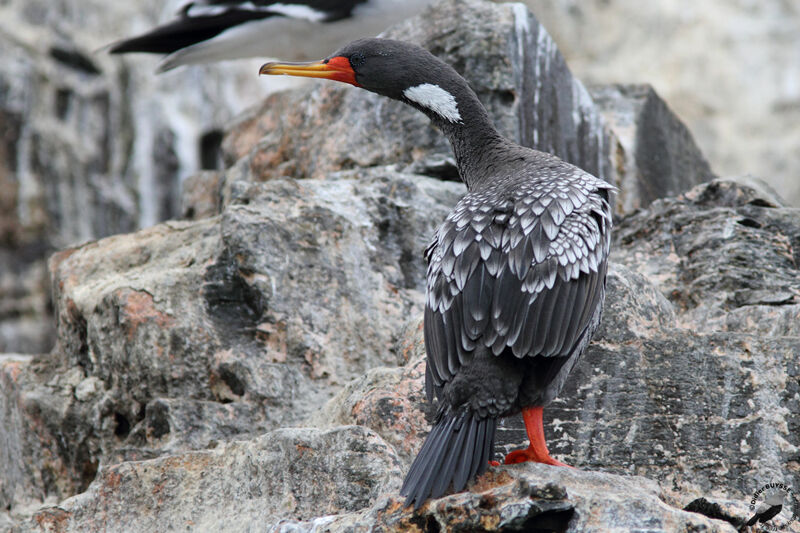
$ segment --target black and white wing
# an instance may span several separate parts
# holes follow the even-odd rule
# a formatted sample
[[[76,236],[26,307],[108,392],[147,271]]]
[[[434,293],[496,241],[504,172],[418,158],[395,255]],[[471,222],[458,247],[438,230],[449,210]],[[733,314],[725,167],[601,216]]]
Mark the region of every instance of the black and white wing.
[[[211,39],[228,29],[251,21],[274,17],[284,17],[301,18],[317,22],[332,21],[348,16],[356,4],[363,0],[328,1],[320,0],[292,0],[287,2],[261,1],[237,2],[212,0],[206,1],[188,2],[184,4],[174,19],[142,35],[116,43],[110,49],[111,53],[143,52],[167,54],[194,44]]]
[[[571,178],[521,182],[511,194],[501,195],[497,190],[489,188],[467,194],[443,223],[426,252],[428,261],[427,294],[424,327],[426,349],[428,357],[426,387],[429,399],[449,382],[477,346],[484,346],[497,355],[509,350],[517,357],[570,355],[586,329],[603,295],[612,221],[609,197],[614,187],[576,168]]]
[[[178,66],[250,57],[279,57],[292,60],[309,60],[318,59],[356,38],[375,35],[393,23],[415,14],[432,0],[263,0],[241,1],[199,0],[185,3],[175,18],[142,35],[118,42],[110,47],[110,53],[141,52],[167,54],[159,67],[161,72]]]

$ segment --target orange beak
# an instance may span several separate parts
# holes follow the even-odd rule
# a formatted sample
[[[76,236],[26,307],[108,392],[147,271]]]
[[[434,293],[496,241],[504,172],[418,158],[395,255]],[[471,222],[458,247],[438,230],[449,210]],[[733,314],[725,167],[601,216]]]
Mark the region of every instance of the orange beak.
[[[351,67],[349,59],[341,56],[337,56],[329,59],[311,62],[272,62],[264,64],[259,71],[259,75],[287,75],[301,77],[308,77],[328,79],[351,84],[355,86],[359,86],[355,79],[355,73]]]

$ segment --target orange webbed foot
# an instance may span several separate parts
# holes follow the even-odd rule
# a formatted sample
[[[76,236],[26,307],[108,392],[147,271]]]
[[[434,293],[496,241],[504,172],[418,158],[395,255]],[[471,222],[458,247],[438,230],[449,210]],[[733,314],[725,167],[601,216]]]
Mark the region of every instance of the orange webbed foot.
[[[522,413],[528,437],[530,441],[530,446],[526,449],[511,451],[505,458],[505,464],[514,464],[528,461],[546,464],[556,466],[570,466],[552,458],[549,454],[546,444],[543,430],[542,415],[543,410],[541,406],[522,408]]]
[[[506,464],[515,464],[525,462],[534,462],[557,466],[562,466],[569,467],[571,466],[552,458],[549,454],[543,455],[538,454],[536,450],[530,447],[525,449],[513,451],[506,455],[504,462]]]

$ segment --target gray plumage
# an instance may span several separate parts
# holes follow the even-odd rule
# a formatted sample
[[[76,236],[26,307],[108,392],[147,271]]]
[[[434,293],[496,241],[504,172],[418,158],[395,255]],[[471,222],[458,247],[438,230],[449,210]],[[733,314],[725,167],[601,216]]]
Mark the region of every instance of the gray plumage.
[[[435,396],[441,400],[440,415],[434,427],[439,428],[458,413],[472,413],[476,420],[489,419],[493,434],[497,418],[518,412],[523,407],[547,405],[559,393],[570,371],[590,341],[601,319],[612,220],[610,196],[614,187],[550,155],[509,144],[499,151],[511,162],[489,180],[478,180],[440,227],[426,251],[428,266],[424,329],[427,358],[426,391],[429,402]],[[431,471],[430,466],[438,461],[421,462],[438,447],[423,448],[411,468],[401,491],[418,508],[427,498],[443,495],[428,484],[417,483],[416,478],[450,476],[454,490],[463,490],[463,471]],[[440,456],[452,452],[454,436],[445,432],[447,440],[433,431],[427,441],[439,442]],[[487,468],[482,454],[479,465],[471,465],[468,479]],[[493,442],[479,444],[493,448]]]
[[[435,70],[428,66],[428,80],[454,95],[463,121],[457,124],[415,102],[408,102],[426,113],[451,141],[461,176],[469,190],[439,228],[425,253],[428,264],[424,331],[427,356],[426,391],[429,402],[435,395],[440,401],[440,413],[432,432],[410,469],[400,492],[417,508],[428,498],[443,495],[442,487],[463,490],[467,480],[484,471],[493,453],[495,420],[529,407],[547,405],[560,391],[572,367],[584,351],[600,322],[610,241],[613,186],[549,154],[522,147],[500,137],[468,84],[441,62]],[[452,419],[469,415],[466,431],[473,432],[472,424],[485,420],[492,431],[470,448],[474,457],[469,469],[449,466],[441,457],[470,455],[460,449]],[[473,452],[479,448],[489,448],[489,454]]]
[[[499,135],[485,110],[465,80],[449,66],[419,46],[383,39],[363,39],[349,44],[325,61],[337,65],[349,62],[353,78],[338,65],[340,78],[370,91],[404,102],[424,112],[451,142],[461,177],[469,190],[438,229],[425,254],[428,263],[424,331],[427,356],[426,390],[429,401],[436,395],[441,404],[433,428],[408,473],[400,492],[417,508],[428,498],[463,489],[468,481],[485,470],[492,456],[497,418],[547,404],[558,394],[574,364],[584,351],[601,319],[612,220],[611,199],[615,187],[551,155],[517,145]],[[281,64],[266,64],[261,72],[283,72]],[[297,65],[288,65],[286,72],[296,73]]]
[[[509,144],[504,151],[511,162],[489,182],[482,181],[462,199],[440,227],[426,252],[428,263],[425,327],[428,393],[439,392],[468,361],[476,346],[486,347],[496,356],[509,353],[517,357],[566,357],[573,354],[590,327],[604,297],[604,281],[610,241],[611,214],[608,194],[613,186],[549,155]],[[534,405],[544,405],[557,395],[563,383],[562,379],[548,383],[544,390],[528,391],[527,396],[538,399]]]
[[[500,137],[470,87],[447,66],[436,70],[428,69],[430,80],[454,95],[464,122],[454,123],[415,102],[409,102],[427,114],[452,142],[461,175],[469,190],[439,228],[424,255],[428,262],[424,333],[427,356],[426,391],[429,402],[436,396],[440,401],[440,413],[430,437],[412,465],[400,492],[417,508],[428,498],[443,495],[442,487],[463,490],[467,480],[484,471],[492,454],[496,418],[519,412],[524,407],[547,405],[560,391],[568,375],[592,337],[601,319],[610,241],[613,186],[549,154],[522,147]],[[473,432],[472,424],[485,419],[492,431],[469,450],[489,447],[490,453],[476,453],[468,471],[435,458],[466,454],[459,447],[452,419],[469,415],[466,431]]]

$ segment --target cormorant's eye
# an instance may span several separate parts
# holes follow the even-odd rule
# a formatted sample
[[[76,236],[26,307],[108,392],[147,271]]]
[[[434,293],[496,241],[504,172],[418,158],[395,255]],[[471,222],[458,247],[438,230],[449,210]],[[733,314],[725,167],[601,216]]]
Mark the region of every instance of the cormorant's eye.
[[[364,64],[366,58],[362,52],[354,52],[350,57],[351,68],[356,68]]]

